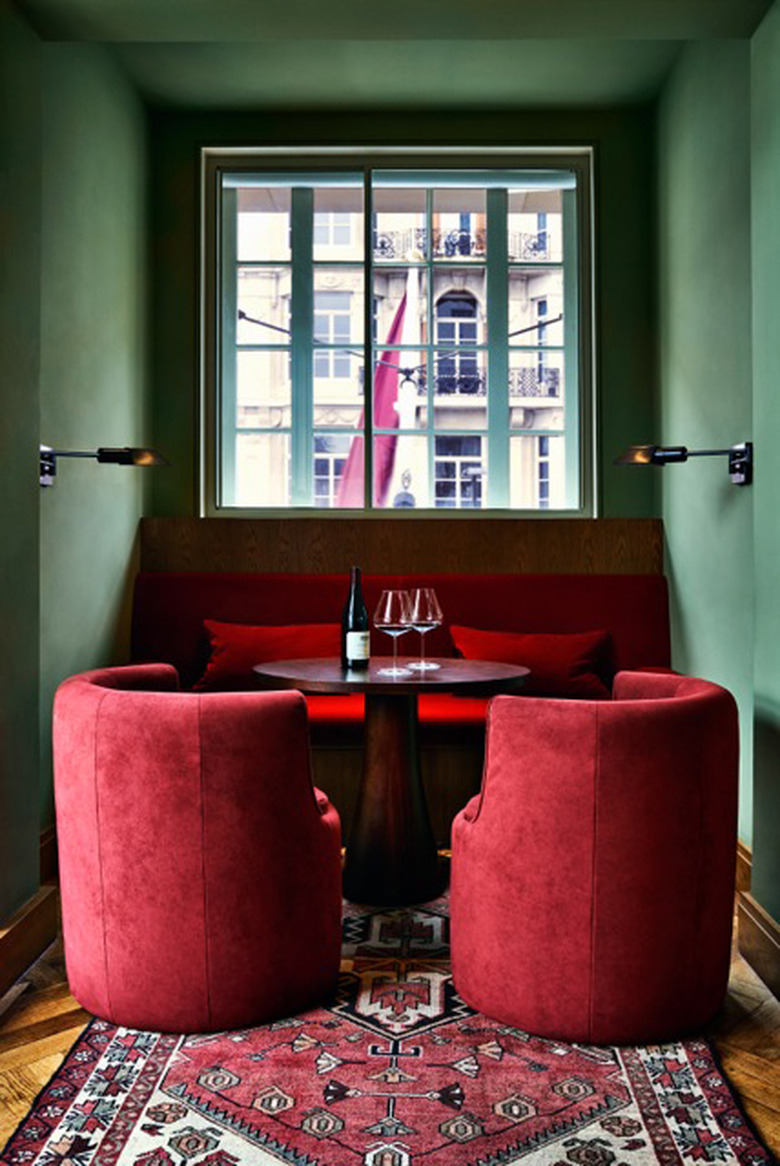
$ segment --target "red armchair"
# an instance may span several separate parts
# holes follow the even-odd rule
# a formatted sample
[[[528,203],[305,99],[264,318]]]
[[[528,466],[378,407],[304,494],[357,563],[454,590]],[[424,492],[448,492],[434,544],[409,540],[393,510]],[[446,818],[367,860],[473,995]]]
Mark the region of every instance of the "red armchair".
[[[652,1042],[700,1028],[721,1005],[728,981],[735,868],[738,747],[737,711],[732,695],[714,684],[672,674],[621,673],[616,677],[612,701],[593,702],[499,697],[491,705],[482,791],[458,816],[453,824],[451,907],[453,975],[458,992],[471,1006],[499,1020],[540,1035],[593,1043]]]
[[[115,1023],[143,1029],[194,1032],[241,1027],[295,1013],[316,1003],[335,987],[339,967],[341,902],[340,827],[337,812],[311,784],[306,705],[299,693],[180,693],[175,669],[167,665],[146,665],[87,672],[63,682],[56,695],[54,711],[55,789],[66,966],[72,992],[85,1008]]]

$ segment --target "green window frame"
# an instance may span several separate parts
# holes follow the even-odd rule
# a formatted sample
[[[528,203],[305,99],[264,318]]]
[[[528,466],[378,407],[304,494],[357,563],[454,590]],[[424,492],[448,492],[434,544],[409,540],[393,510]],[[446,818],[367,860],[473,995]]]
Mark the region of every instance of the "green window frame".
[[[379,436],[426,439],[429,505],[415,508],[436,513],[437,438],[478,436],[486,455],[486,478],[473,493],[481,502],[446,511],[447,515],[497,513],[549,516],[594,515],[592,296],[591,150],[573,151],[435,151],[405,152],[333,151],[309,155],[296,150],[250,151],[237,155],[214,149],[203,150],[201,465],[201,514],[211,515],[295,514],[399,514],[391,505],[377,506],[368,488],[363,509],[324,509],[315,489],[315,437],[344,436],[344,431],[315,425],[313,391],[315,336],[315,269],[363,268],[363,335],[348,351],[360,353],[364,370],[372,370],[386,343],[376,325],[374,273],[382,268],[374,253],[373,192],[405,187],[425,190],[427,252],[405,263],[418,271],[426,302],[428,335],[415,346],[433,373],[441,353],[436,334],[436,282],[449,267],[462,267],[458,230],[452,231],[455,251],[450,256],[433,246],[434,191],[461,186],[484,190],[485,288],[487,332],[468,348],[487,367],[487,408],[484,428],[437,428],[435,410],[436,377],[429,374],[417,389],[426,406],[427,426],[381,430],[373,425],[371,392],[362,393],[364,481],[373,482],[373,439]],[[265,261],[284,272],[290,288],[289,336],[280,327],[253,343],[238,339],[238,255],[236,191],[249,184],[289,187],[289,256]],[[236,371],[238,353],[266,354],[289,362],[290,399],[288,420],[273,431],[288,442],[286,505],[239,505],[236,495],[236,447],[242,433],[263,431],[238,423]],[[531,268],[563,273],[562,331],[555,342],[534,343],[510,330],[510,283],[512,275]],[[315,259],[315,188],[350,185],[363,191],[363,260]],[[551,232],[546,219],[537,237],[538,253],[515,255],[509,239],[509,191],[543,186],[561,189],[562,255],[544,257]],[[528,376],[549,379],[549,392],[554,395],[557,373],[546,365],[563,361],[566,387],[562,425],[523,424],[524,409],[512,411],[512,395]],[[566,474],[560,474],[558,505],[538,501],[535,462],[541,436],[560,451]],[[513,458],[526,438],[535,501],[525,507],[511,506]],[[546,312],[538,315],[545,334],[555,321]],[[334,356],[341,342],[321,345]]]

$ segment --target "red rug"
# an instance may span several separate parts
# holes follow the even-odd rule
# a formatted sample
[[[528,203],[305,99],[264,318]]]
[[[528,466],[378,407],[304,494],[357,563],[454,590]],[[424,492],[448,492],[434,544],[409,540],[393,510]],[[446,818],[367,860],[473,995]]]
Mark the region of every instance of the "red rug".
[[[312,1166],[505,1166],[521,1162],[541,1166],[646,1166],[705,1163],[763,1166],[773,1160],[752,1134],[703,1039],[649,1047],[599,1048],[544,1040],[476,1014],[455,995],[449,975],[446,901],[419,908],[385,911],[346,907],[343,977],[339,997],[331,1006],[258,1028],[209,1036],[170,1036],[124,1029],[93,1020],[0,1156],[6,1166]]]

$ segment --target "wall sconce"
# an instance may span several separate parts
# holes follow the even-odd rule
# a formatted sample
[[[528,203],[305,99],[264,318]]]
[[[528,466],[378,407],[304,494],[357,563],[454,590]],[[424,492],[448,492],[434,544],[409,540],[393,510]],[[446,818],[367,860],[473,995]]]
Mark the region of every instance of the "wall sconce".
[[[684,446],[634,445],[614,460],[615,465],[662,465],[684,462],[693,457],[728,455],[728,470],[731,482],[736,485],[749,485],[753,478],[753,442],[744,442],[727,448],[706,450],[690,450]]]
[[[45,487],[54,485],[57,468],[57,459],[63,457],[90,458],[102,463],[143,466],[166,466],[170,464],[163,456],[151,449],[131,447],[101,447],[93,451],[57,450],[40,445],[40,486]]]

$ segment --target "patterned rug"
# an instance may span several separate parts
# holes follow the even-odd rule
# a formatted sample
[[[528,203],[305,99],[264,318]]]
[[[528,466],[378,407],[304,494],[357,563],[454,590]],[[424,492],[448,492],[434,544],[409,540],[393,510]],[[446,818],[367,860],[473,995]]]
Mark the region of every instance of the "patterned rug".
[[[763,1166],[773,1160],[749,1129],[704,1040],[647,1047],[599,1048],[541,1039],[473,1012],[456,995],[449,975],[447,901],[439,900],[426,906],[392,911],[346,906],[343,973],[339,995],[331,1006],[257,1028],[208,1036],[171,1036],[125,1029],[93,1020],[0,1156],[6,1166],[327,1166],[571,1166],[645,1166],[710,1163]]]

